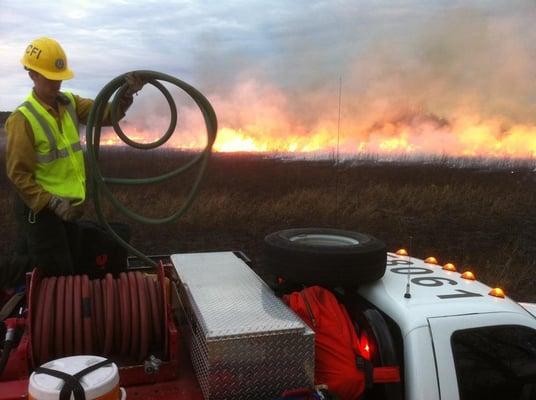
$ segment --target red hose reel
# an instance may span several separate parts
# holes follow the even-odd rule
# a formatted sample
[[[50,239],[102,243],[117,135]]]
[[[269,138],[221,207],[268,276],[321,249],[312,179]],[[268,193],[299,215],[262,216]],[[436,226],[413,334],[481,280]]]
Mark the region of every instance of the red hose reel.
[[[92,354],[101,355],[121,361],[125,364],[139,364],[151,354],[158,354],[162,357],[167,354],[168,319],[163,272],[157,275],[150,275],[138,271],[121,273],[115,279],[108,273],[104,279],[90,279],[85,275],[40,278],[38,273],[34,272],[30,286],[29,321],[32,365],[38,366],[50,360],[73,355]]]

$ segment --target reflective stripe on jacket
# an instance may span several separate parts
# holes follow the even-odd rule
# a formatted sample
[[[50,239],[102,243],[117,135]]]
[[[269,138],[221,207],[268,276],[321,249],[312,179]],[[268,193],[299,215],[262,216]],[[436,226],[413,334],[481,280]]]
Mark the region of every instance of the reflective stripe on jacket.
[[[57,122],[36,99],[32,92],[18,109],[30,123],[34,136],[37,162],[35,173],[35,180],[48,192],[55,195],[83,201],[86,195],[85,182],[85,171],[83,153],[79,138],[77,114],[75,108],[75,101],[72,94],[67,92],[62,94],[70,101],[66,106],[67,112],[63,113],[60,126]]]

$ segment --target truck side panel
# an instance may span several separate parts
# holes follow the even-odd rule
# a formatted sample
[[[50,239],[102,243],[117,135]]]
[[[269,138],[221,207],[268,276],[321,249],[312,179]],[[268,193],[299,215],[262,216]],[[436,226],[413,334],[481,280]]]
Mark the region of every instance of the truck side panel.
[[[429,328],[426,325],[412,330],[404,337],[405,380],[406,394],[406,400],[422,400],[439,399],[439,395],[437,371],[433,354],[431,337]]]

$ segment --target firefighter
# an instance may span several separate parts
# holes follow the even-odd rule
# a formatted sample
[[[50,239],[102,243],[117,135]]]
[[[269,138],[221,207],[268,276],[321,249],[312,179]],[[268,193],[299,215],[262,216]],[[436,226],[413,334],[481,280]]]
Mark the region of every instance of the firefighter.
[[[5,124],[7,135],[6,158],[6,173],[15,190],[14,212],[19,230],[19,237],[16,252],[30,254],[39,268],[49,275],[75,274],[73,240],[77,233],[76,220],[83,215],[86,196],[86,181],[84,159],[77,125],[86,123],[94,101],[60,90],[63,81],[73,78],[73,72],[69,67],[65,53],[59,43],[52,38],[42,37],[31,42],[26,48],[21,61],[33,83],[33,89],[23,103],[10,115]],[[119,103],[119,111],[121,119],[132,102],[134,94],[144,86],[143,80],[135,74],[129,74],[126,79],[128,87]],[[103,125],[111,125],[111,108],[108,104],[104,117]]]

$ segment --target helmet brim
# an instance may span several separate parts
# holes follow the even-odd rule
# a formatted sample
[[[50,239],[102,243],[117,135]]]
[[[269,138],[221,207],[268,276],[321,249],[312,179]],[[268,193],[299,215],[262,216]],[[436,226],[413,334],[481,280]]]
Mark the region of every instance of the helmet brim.
[[[26,68],[37,72],[42,75],[46,78],[50,80],[62,80],[60,81],[72,79],[74,76],[74,74],[72,70],[68,68],[62,71],[56,72],[47,71],[47,70],[38,67],[32,66],[30,67],[23,62],[23,64]]]

